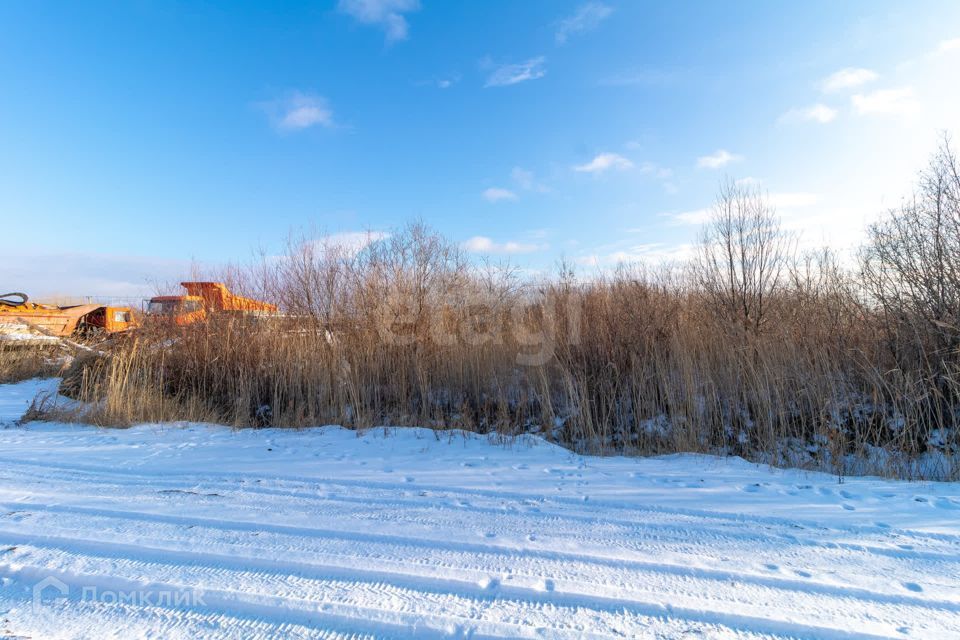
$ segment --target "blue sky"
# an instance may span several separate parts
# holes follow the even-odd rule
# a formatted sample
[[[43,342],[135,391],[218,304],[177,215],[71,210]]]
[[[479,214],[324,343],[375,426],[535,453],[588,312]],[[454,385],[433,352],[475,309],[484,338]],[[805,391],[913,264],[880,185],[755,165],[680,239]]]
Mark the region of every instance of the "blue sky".
[[[257,248],[277,253],[291,229],[310,227],[332,234],[389,230],[416,219],[430,224],[478,257],[489,255],[532,270],[550,270],[562,256],[586,272],[623,262],[685,256],[721,179],[727,176],[759,183],[806,245],[853,246],[863,225],[904,196],[944,129],[960,135],[960,2],[713,2],[352,0],[272,3],[137,2],[5,2],[0,7],[0,207],[5,237],[17,259],[0,266],[0,287],[46,294],[123,295],[149,293],[152,281],[178,278],[192,259],[208,265],[247,258]]]

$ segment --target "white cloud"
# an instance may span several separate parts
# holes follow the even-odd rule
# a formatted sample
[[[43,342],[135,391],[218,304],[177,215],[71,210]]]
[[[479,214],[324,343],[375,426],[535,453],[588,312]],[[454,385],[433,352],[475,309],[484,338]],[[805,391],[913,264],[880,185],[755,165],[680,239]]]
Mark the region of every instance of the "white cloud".
[[[742,156],[735,154],[723,149],[720,149],[712,154],[697,158],[697,167],[701,168],[718,169],[726,166],[731,163],[743,160]]]
[[[742,178],[735,180],[735,184],[739,186],[756,186],[761,184],[762,180],[758,178],[751,176],[747,176]]]
[[[804,192],[781,192],[766,195],[768,202],[778,209],[792,209],[812,206],[818,203],[820,199],[816,194]],[[713,215],[713,209],[709,207],[676,213],[666,213],[661,215],[669,219],[674,225],[691,225],[695,226],[707,223]],[[735,182],[739,185],[750,186],[757,186],[761,182],[754,178],[744,178]]]
[[[940,42],[936,51],[937,54],[943,54],[954,51],[960,51],[960,38],[954,38]]]
[[[589,267],[614,267],[621,264],[625,265],[634,264],[656,265],[685,260],[692,256],[695,249],[694,245],[688,243],[671,245],[663,243],[649,243],[629,246],[620,249],[610,250],[612,248],[601,249],[594,253],[578,257],[575,261],[581,265]]]
[[[669,179],[673,176],[673,172],[671,169],[662,167],[653,162],[645,161],[640,165],[639,170],[642,174],[651,175],[658,179],[663,180]]]
[[[578,8],[574,14],[562,20],[558,25],[555,38],[558,45],[564,44],[571,35],[586,32],[596,28],[603,21],[612,14],[614,8],[599,2],[588,2]]]
[[[857,94],[852,96],[851,101],[856,112],[861,115],[875,114],[888,115],[900,115],[912,113],[918,110],[920,105],[914,96],[914,90],[910,87],[900,87],[902,88],[878,90],[867,94]]]
[[[297,92],[293,92],[284,98],[259,104],[259,106],[268,116],[274,127],[282,131],[296,131],[306,129],[317,125],[330,128],[334,126],[333,113],[325,99],[319,96]]]
[[[663,167],[653,162],[647,161],[640,164],[639,169],[640,173],[651,176],[660,182],[661,186],[667,194],[672,195],[678,193],[678,187],[670,180],[673,176],[673,172],[670,168]]]
[[[492,203],[507,200],[516,200],[517,196],[514,192],[504,188],[494,187],[485,189],[483,193],[483,198]]]
[[[337,7],[339,11],[351,16],[360,23],[379,27],[385,31],[387,44],[405,40],[408,36],[408,24],[404,14],[415,11],[420,9],[419,0],[339,0]]]
[[[57,301],[64,303],[74,302],[74,297],[90,297],[102,302],[114,302],[132,305],[138,309],[143,298],[155,295],[169,284],[174,291],[180,288],[175,284],[190,277],[191,261],[167,258],[79,252],[21,251],[14,248],[12,253],[7,253],[3,271],[4,281],[16,284],[16,289],[26,292],[33,301]],[[43,269],[36,269],[37,260],[44,265]],[[215,267],[219,265],[204,264],[203,267]]]
[[[475,236],[462,243],[463,248],[468,251],[474,253],[494,253],[509,254],[528,253],[540,250],[546,247],[540,245],[524,243],[512,241],[501,243],[497,243],[490,238],[485,236]]]
[[[628,159],[618,154],[607,152],[598,154],[589,162],[585,164],[575,166],[574,170],[578,172],[593,173],[598,174],[606,171],[610,169],[621,170],[625,170],[633,167],[633,163]]]
[[[778,123],[784,124],[810,121],[825,124],[834,120],[838,114],[837,110],[821,103],[818,103],[808,107],[790,109],[779,117]]]
[[[531,189],[534,184],[534,176],[532,171],[529,171],[520,167],[514,167],[511,172],[511,176],[523,189]]]
[[[850,88],[854,88],[873,81],[880,77],[877,73],[869,69],[848,67],[835,72],[823,80],[821,84],[821,90],[825,92],[835,92]]]
[[[544,67],[546,59],[544,56],[539,56],[520,63],[502,65],[498,67],[491,73],[484,87],[508,86],[531,80],[538,79],[544,76],[546,72]]]
[[[666,214],[675,224],[682,225],[701,225],[710,220],[712,213],[712,209],[708,208],[704,208],[673,214]]]
[[[511,172],[511,179],[524,190],[544,193],[550,190],[547,186],[537,181],[534,172],[530,171],[516,165]]]
[[[777,208],[795,208],[812,206],[818,203],[820,199],[817,194],[802,192],[785,192],[783,193],[774,193],[768,195],[768,201]]]

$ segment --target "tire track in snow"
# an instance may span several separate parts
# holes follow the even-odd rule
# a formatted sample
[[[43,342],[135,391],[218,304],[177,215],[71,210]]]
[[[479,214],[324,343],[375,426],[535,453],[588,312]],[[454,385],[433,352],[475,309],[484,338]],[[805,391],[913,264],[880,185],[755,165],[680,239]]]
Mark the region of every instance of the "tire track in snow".
[[[669,520],[663,528],[678,531],[702,531],[722,537],[727,531],[732,538],[754,542],[785,542],[830,548],[837,547],[897,557],[928,558],[939,561],[960,563],[960,536],[898,528],[874,526],[825,527],[815,522],[777,518],[756,518],[742,514],[697,510],[660,508],[643,505],[634,507],[598,505],[597,500],[589,505],[577,500],[567,499],[558,502],[557,497],[540,498],[534,494],[512,494],[481,491],[482,496],[503,503],[504,497],[512,497],[519,504],[530,503],[548,505],[555,510],[523,511],[522,515],[533,517],[537,515],[590,524],[604,523],[632,527],[651,527],[657,525],[648,521],[651,515]],[[275,497],[351,502],[361,505],[402,506],[424,505],[415,499],[389,498],[367,495],[360,497],[321,495],[321,487],[332,486],[352,487],[355,483],[365,487],[368,482],[338,481],[321,478],[307,482],[297,481],[301,488],[308,487],[310,491],[296,491],[264,487],[228,476],[235,481],[209,480],[202,476],[177,476],[196,480],[188,487],[199,491],[258,493]],[[80,473],[91,474],[82,483],[96,482],[97,486],[110,485],[128,489],[132,478],[140,478],[139,485],[149,488],[163,486],[184,488],[184,484],[173,481],[154,480],[152,476],[110,471],[95,471],[85,467]],[[902,543],[893,548],[871,546],[861,542],[848,543],[831,540],[822,543],[812,538],[798,538],[799,533],[809,536],[845,533],[865,535],[870,534],[887,539],[900,538]],[[396,485],[385,485],[397,493],[426,493],[434,500],[442,498],[453,503],[463,502],[464,495],[475,495],[472,490],[429,489],[425,485],[405,484],[401,492]],[[511,513],[506,509],[466,503],[462,509],[499,515]],[[930,542],[939,543],[941,554],[905,547],[930,546]],[[744,521],[768,531],[780,530],[771,535],[755,529],[748,532],[743,531]],[[637,516],[633,518],[610,517],[611,512]],[[107,477],[122,476],[121,481],[103,482]],[[37,476],[42,478],[42,471],[37,471]]]
[[[816,530],[827,530],[857,534],[872,533],[886,535],[892,531],[919,538],[927,538],[960,545],[960,535],[874,525],[852,525],[827,527],[820,521],[798,518],[794,519],[772,516],[761,516],[730,511],[696,509],[647,504],[630,504],[602,498],[593,498],[588,501],[570,497],[468,487],[450,487],[430,484],[386,482],[360,479],[342,479],[276,474],[271,473],[263,476],[263,481],[295,483],[308,487],[337,486],[349,489],[362,488],[396,492],[400,486],[409,491],[428,491],[436,497],[462,498],[468,496],[499,500],[509,499],[516,501],[541,499],[547,503],[572,508],[580,512],[596,512],[605,518],[611,513],[646,513],[720,521],[733,524],[757,524]],[[192,473],[159,473],[140,470],[121,470],[85,465],[52,464],[32,462],[0,457],[0,464],[7,466],[30,467],[41,470],[52,469],[75,473],[86,473],[103,478],[113,476],[122,479],[140,478],[145,482],[153,483],[167,481],[180,483],[192,480],[195,484],[202,484],[206,481],[216,482],[244,480],[235,473],[207,471],[202,474]]]
[[[531,505],[525,510],[505,508],[501,506],[487,507],[473,503],[460,505],[455,499],[450,503],[426,502],[423,497],[406,499],[364,495],[360,497],[325,494],[321,492],[292,492],[255,486],[237,487],[235,483],[189,485],[189,490],[176,491],[185,498],[216,491],[215,498],[222,499],[259,494],[287,502],[282,512],[288,515],[295,510],[312,517],[335,514],[342,518],[349,514],[337,503],[351,503],[368,518],[387,520],[387,507],[398,507],[391,514],[395,521],[416,524],[450,524],[460,529],[465,526],[464,514],[485,514],[509,521],[496,526],[477,524],[473,527],[497,533],[522,530],[551,532],[543,537],[566,537],[600,549],[643,550],[670,540],[695,542],[702,546],[724,542],[782,547],[786,545],[809,547],[819,553],[830,553],[839,550],[857,554],[866,553],[894,559],[960,564],[960,545],[946,544],[936,537],[932,542],[922,533],[918,539],[906,530],[880,530],[886,533],[850,542],[826,537],[834,531],[793,526],[778,530],[774,525],[764,524],[746,532],[741,525],[724,521],[705,526],[702,520],[689,516],[678,516],[681,522],[673,522],[669,516],[654,512],[660,521],[653,522],[648,519],[620,519],[555,511]],[[584,534],[581,524],[622,528],[604,538]],[[430,516],[417,519],[417,509],[430,512]],[[918,546],[934,546],[937,551],[919,550]],[[97,479],[96,487],[111,486]],[[321,503],[331,503],[325,510],[317,507]],[[129,490],[128,486],[116,484],[117,489]],[[881,540],[889,546],[876,546]],[[172,499],[176,494],[171,493],[165,496]],[[142,496],[147,500],[155,496]]]
[[[39,551],[42,566],[66,567],[57,574],[64,582],[97,586],[102,590],[120,591],[145,588],[155,591],[183,589],[185,576],[201,587],[206,608],[247,611],[270,620],[270,612],[282,608],[284,620],[307,624],[321,602],[320,617],[328,611],[354,619],[380,622],[376,613],[382,609],[368,604],[398,598],[406,604],[434,604],[434,609],[416,608],[415,616],[434,620],[433,628],[450,629],[449,619],[454,619],[457,626],[475,626],[482,636],[483,624],[501,618],[485,615],[496,607],[522,610],[522,619],[564,623],[585,612],[598,628],[608,628],[617,633],[630,631],[622,626],[624,613],[637,619],[662,618],[719,626],[754,633],[801,637],[868,638],[883,637],[883,633],[851,632],[833,627],[802,624],[783,619],[726,613],[689,606],[698,602],[695,595],[664,594],[664,598],[656,602],[534,590],[500,583],[490,586],[412,576],[384,575],[369,571],[368,580],[359,580],[345,571],[341,576],[324,568],[325,574],[313,575],[295,567],[272,568],[269,563],[259,563],[248,559],[232,567],[226,564],[231,558],[181,552],[155,558],[153,550],[139,547],[67,540],[62,547],[47,539],[51,546]],[[14,576],[42,574],[44,569],[0,563],[0,575]],[[893,629],[896,618],[876,609],[869,612],[874,630]],[[404,607],[392,606],[387,617],[404,617]],[[94,571],[98,562],[109,568],[108,576]],[[850,603],[836,602],[832,610],[842,612]],[[350,630],[382,632],[377,625]],[[138,576],[151,576],[146,588]],[[764,605],[754,605],[754,609],[762,613]],[[433,637],[433,634],[420,634],[416,637]],[[832,612],[823,609],[824,618]],[[170,564],[160,564],[164,557]]]
[[[714,581],[715,585],[702,589],[715,595],[733,583],[737,588],[750,587],[849,599],[864,603],[907,605],[951,612],[960,612],[960,601],[926,599],[907,594],[894,594],[847,586],[839,586],[804,580],[632,559],[601,557],[578,553],[553,550],[519,549],[512,546],[486,543],[447,542],[393,534],[375,534],[353,531],[329,530],[282,525],[142,513],[130,511],[112,511],[51,505],[30,505],[52,513],[65,513],[173,526],[190,529],[191,535],[203,534],[202,530],[253,533],[269,532],[297,538],[338,541],[346,545],[360,541],[367,545],[375,544],[391,546],[404,550],[396,554],[398,558],[413,555],[413,550],[435,554],[438,550],[450,555],[493,557],[514,572],[531,561],[541,562],[540,571],[528,570],[530,576],[544,577],[555,583],[576,564],[594,569],[583,571],[578,578],[581,583],[588,584],[591,577],[595,579],[602,569],[605,582],[610,580],[619,571],[631,571],[638,582],[669,578]],[[21,531],[20,544],[55,539],[62,546],[71,538],[58,538]],[[5,539],[11,539],[17,533],[0,530]],[[269,561],[282,567],[288,564],[280,558]],[[153,542],[146,546],[156,553],[160,552]],[[489,566],[490,562],[475,560],[478,566]],[[450,569],[461,568],[448,561],[445,566]],[[302,567],[295,563],[289,566],[294,570]],[[176,549],[168,549],[172,554],[183,553]],[[88,531],[94,533],[99,529],[93,525]],[[149,535],[141,535],[139,539],[150,540]],[[556,566],[551,572],[543,566]],[[91,544],[79,539],[77,544]],[[100,531],[110,531],[101,526]]]

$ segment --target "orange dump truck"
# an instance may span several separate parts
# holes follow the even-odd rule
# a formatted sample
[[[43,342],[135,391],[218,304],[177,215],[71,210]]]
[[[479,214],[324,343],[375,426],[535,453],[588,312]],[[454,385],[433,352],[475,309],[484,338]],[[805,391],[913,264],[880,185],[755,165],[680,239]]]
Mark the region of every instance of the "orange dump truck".
[[[177,325],[184,326],[207,320],[210,315],[222,313],[251,316],[275,315],[278,311],[278,307],[272,304],[232,294],[223,283],[213,282],[181,282],[188,295],[178,296],[156,296],[150,299],[148,309],[151,314],[171,317]]]
[[[66,306],[49,305],[30,302],[26,294],[20,293],[0,294],[0,335],[12,338],[18,336],[28,337],[36,334],[61,338],[119,334],[136,327],[137,322],[131,307],[93,304]]]

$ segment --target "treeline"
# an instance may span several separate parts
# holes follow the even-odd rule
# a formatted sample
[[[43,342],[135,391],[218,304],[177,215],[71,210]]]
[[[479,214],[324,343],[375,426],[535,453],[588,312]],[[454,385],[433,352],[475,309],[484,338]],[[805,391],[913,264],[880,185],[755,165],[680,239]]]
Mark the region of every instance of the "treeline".
[[[854,265],[829,251],[801,252],[761,190],[733,182],[723,184],[695,256],[686,263],[653,268],[632,266],[583,280],[564,266],[554,279],[526,280],[508,267],[475,265],[453,243],[419,223],[355,248],[302,236],[291,240],[285,255],[227,275],[231,286],[281,305],[285,316],[268,320],[224,318],[182,329],[156,323],[102,357],[77,361],[64,386],[89,405],[84,418],[114,425],[157,420],[212,420],[242,427],[338,424],[359,428],[381,425],[420,425],[509,434],[534,432],[580,450],[636,453],[721,452],[787,465],[913,477],[947,478],[960,476],[960,180],[957,160],[946,138],[920,177],[914,196],[871,226]]]

